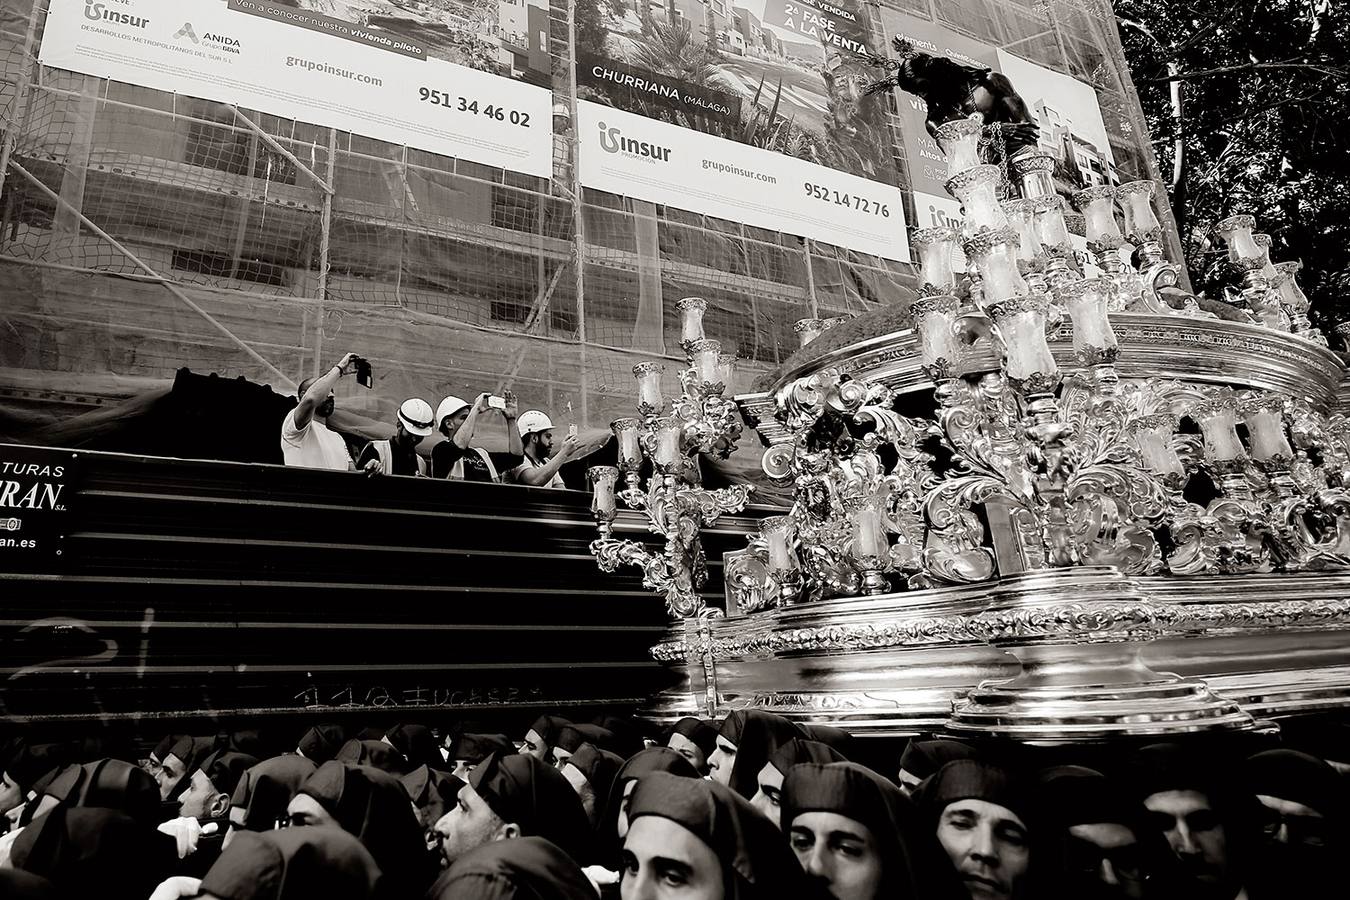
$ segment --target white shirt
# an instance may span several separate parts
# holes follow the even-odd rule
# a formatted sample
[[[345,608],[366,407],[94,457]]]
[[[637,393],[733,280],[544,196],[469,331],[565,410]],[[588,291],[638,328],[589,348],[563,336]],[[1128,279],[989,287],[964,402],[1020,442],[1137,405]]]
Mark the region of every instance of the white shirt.
[[[315,417],[305,428],[296,428],[294,409],[284,417],[281,429],[280,439],[285,465],[293,466],[347,471],[350,467],[351,459],[344,440]]]
[[[547,461],[536,461],[526,454],[523,462],[508,474],[508,480],[515,483],[522,483],[519,478],[519,473],[528,468],[542,468],[548,465]],[[549,481],[539,486],[550,488],[566,488],[565,483],[559,474],[555,473]]]

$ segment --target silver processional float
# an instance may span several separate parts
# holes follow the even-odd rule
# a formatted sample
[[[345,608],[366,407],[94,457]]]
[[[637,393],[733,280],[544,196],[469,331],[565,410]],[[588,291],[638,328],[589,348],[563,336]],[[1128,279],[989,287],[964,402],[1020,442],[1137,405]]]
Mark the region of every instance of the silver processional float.
[[[1350,422],[1335,409],[1344,366],[1309,322],[1295,262],[1274,264],[1251,216],[1235,215],[1217,225],[1242,286],[1223,302],[1190,296],[1165,254],[1152,181],[1091,187],[1073,195],[1098,274],[1085,278],[1073,254],[1064,198],[1054,188],[1055,157],[1038,148],[1035,123],[1006,77],[924,54],[897,38],[897,59],[874,59],[891,73],[868,90],[904,89],[928,101],[928,126],[948,160],[947,190],[963,205],[961,228],[925,228],[912,236],[919,258],[919,294],[857,318],[797,323],[803,345],[760,392],[726,399],[728,357],[702,333],[703,300],[681,301],[686,368],[679,398],[663,397],[658,364],[638,365],[639,415],[614,422],[620,464],[590,469],[600,536],[590,548],[605,571],[634,564],[677,621],[651,654],[683,676],[681,685],[653,699],[650,715],[719,715],[744,705],[878,735],[934,730],[1047,743],[1258,728],[1268,719],[1350,706]],[[763,520],[746,548],[725,557],[726,615],[699,595],[707,574],[699,530],[747,506],[751,488],[703,489],[698,454],[730,455],[742,433],[739,411],[766,443],[763,471],[794,494],[787,512]],[[644,513],[660,547],[613,535],[618,500]],[[933,413],[916,419],[896,411],[899,398],[933,392]],[[953,265],[960,248],[971,270],[967,279]]]

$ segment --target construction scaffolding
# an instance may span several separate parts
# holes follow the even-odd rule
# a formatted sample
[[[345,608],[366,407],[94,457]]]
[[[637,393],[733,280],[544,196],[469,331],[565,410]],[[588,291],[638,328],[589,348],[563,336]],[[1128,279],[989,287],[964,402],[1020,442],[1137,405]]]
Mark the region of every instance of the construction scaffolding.
[[[345,385],[339,404],[387,422],[401,399],[514,389],[524,407],[546,409],[557,423],[599,427],[633,409],[631,366],[644,359],[667,359],[670,389],[680,360],[676,300],[689,295],[707,298],[706,331],[742,360],[732,390],[743,391],[796,349],[795,320],[858,313],[914,293],[914,268],[790,235],[579,187],[576,173],[574,0],[552,0],[548,25],[554,100],[553,178],[532,177],[251,110],[41,66],[36,54],[50,0],[9,0],[0,13],[0,421],[0,438],[167,383],[178,368],[243,376],[285,390],[354,349],[373,361],[377,379],[374,392]],[[1126,73],[1107,0],[887,0],[870,6],[884,24],[888,9],[929,20],[1090,84],[1097,93],[1121,180],[1157,176],[1141,113]],[[896,139],[898,179],[915,222],[902,140]],[[752,466],[759,455],[749,447],[739,462]]]

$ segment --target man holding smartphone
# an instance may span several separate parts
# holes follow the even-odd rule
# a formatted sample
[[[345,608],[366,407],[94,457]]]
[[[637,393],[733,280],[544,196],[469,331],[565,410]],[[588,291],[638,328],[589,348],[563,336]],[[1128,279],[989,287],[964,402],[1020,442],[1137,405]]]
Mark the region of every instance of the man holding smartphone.
[[[486,393],[480,394],[472,404],[452,395],[442,400],[436,412],[437,429],[448,439],[432,448],[432,477],[483,482],[501,482],[501,472],[510,470],[522,462],[522,440],[516,425],[518,407],[515,394],[506,390],[500,398]],[[493,453],[472,444],[479,416],[493,409],[500,411],[507,422],[507,453]]]
[[[581,444],[573,428],[554,453],[553,425],[547,414],[537,410],[530,410],[521,415],[518,421],[518,429],[522,438],[524,460],[521,464],[507,473],[506,482],[554,488],[566,488],[558,471],[562,465],[576,454]]]
[[[333,413],[335,404],[334,387],[340,378],[354,370],[355,361],[361,358],[353,353],[346,353],[339,362],[320,375],[303,380],[297,390],[297,406],[284,417],[281,429],[280,442],[285,465],[334,470],[347,470],[352,468],[352,461],[344,439],[327,426],[328,417]]]

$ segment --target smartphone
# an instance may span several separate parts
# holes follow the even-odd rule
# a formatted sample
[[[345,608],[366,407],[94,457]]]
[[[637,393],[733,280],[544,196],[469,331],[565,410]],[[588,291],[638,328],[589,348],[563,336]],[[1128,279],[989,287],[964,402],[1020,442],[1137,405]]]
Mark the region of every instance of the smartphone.
[[[373,389],[373,377],[371,364],[366,360],[362,358],[358,358],[354,361],[356,369],[356,380],[358,384],[368,389]]]
[[[506,407],[506,403],[504,398],[496,396],[489,396],[488,403],[489,408],[505,411]]]
[[[577,425],[573,424],[569,425],[568,432],[568,436],[573,438],[577,437],[578,431]]]

